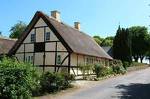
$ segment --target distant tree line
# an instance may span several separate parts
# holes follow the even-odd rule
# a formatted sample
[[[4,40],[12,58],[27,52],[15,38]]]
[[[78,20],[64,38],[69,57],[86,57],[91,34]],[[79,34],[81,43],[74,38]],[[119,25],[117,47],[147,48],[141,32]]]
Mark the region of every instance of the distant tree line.
[[[119,27],[117,31],[116,35],[114,39],[113,46],[113,52],[114,58],[119,59],[123,60],[121,61],[126,61],[131,62],[131,60],[133,57],[134,61],[138,62],[138,59],[140,59],[140,61],[142,64],[144,57],[148,57],[150,52],[150,33],[149,35],[147,27],[143,26],[134,26],[129,28],[124,29],[126,28],[121,28]],[[127,59],[129,60],[126,60]]]
[[[146,58],[150,60],[150,35],[148,31],[148,28],[144,26],[133,26],[129,28],[122,28],[119,26],[117,31],[115,37],[111,37],[101,38],[99,36],[95,36],[93,37],[97,43],[101,46],[112,46],[113,50],[113,55],[115,59],[119,59],[123,61],[123,62],[127,62],[131,63],[133,58],[135,62],[138,62],[139,58],[141,63],[142,63],[144,58]]]
[[[94,40],[101,46],[112,46],[113,45],[113,41],[114,37],[112,36],[108,36],[110,37],[103,38],[99,36],[93,36]]]

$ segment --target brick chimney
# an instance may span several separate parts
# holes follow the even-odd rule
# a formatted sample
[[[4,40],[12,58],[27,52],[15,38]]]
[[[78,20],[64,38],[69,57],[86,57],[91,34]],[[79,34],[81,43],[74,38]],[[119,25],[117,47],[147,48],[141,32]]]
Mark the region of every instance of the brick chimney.
[[[80,29],[80,22],[74,22],[74,28],[78,29],[79,31]]]
[[[58,22],[62,21],[60,19],[60,12],[56,10],[52,11],[51,12],[51,17],[52,17],[58,21]]]

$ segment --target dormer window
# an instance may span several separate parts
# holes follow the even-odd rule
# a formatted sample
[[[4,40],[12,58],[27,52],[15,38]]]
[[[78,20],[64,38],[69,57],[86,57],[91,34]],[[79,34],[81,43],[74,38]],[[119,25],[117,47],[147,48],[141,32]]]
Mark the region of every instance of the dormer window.
[[[31,34],[31,42],[35,42],[35,34]]]
[[[46,32],[45,35],[45,40],[48,41],[50,40],[50,32]]]

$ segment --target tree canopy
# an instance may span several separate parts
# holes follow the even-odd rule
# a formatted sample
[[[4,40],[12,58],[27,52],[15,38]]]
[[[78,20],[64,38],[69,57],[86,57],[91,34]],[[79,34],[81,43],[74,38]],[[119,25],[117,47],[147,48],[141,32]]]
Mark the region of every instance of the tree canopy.
[[[141,63],[146,54],[149,49],[150,45],[150,36],[148,32],[148,29],[144,26],[132,26],[134,27],[130,27],[129,30],[132,36],[132,45],[131,43],[132,49],[132,55],[135,61],[139,61],[138,60],[140,57]]]
[[[128,29],[122,28],[120,28],[120,25],[117,31],[116,35],[114,39],[113,46],[113,55],[115,59],[119,59],[123,61],[123,62],[126,61],[130,63],[131,63],[132,59],[131,58],[131,38],[130,40],[131,36]]]
[[[111,37],[102,38],[98,36],[95,36],[93,37],[97,43],[101,46],[113,46],[113,50],[114,58],[119,59],[123,61],[129,61],[130,63],[131,59],[131,53],[133,58],[135,62],[137,62],[139,58],[141,62],[143,61],[144,57],[147,57],[150,61],[150,33],[149,35],[147,27],[143,26],[133,26],[129,28],[120,28],[120,25],[118,29],[115,37],[109,36]]]
[[[23,22],[21,21],[19,21],[19,22],[15,24],[15,25],[11,27],[10,32],[10,33],[9,37],[12,38],[19,38],[21,34],[25,29],[27,25]]]
[[[112,36],[108,36],[110,37],[107,37],[104,39],[100,45],[103,46],[112,46],[113,45],[113,41],[114,37]]]
[[[105,37],[107,38],[102,38],[99,36],[95,36],[93,37],[96,42],[101,46],[112,46],[113,45],[113,41],[114,37],[113,36]]]
[[[104,39],[99,36],[93,36],[94,40],[100,45],[102,42],[103,40]]]

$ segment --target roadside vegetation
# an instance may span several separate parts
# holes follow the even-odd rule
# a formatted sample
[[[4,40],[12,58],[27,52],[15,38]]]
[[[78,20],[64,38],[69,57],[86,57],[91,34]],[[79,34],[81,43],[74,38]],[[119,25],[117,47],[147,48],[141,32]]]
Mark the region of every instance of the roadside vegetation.
[[[52,93],[55,92],[71,87],[71,83],[74,79],[74,76],[72,75],[66,74],[62,74],[46,72],[42,74],[38,72],[34,66],[28,63],[18,62],[17,60],[4,57],[4,58],[0,60],[0,99],[29,99],[34,96],[44,95],[48,93]]]
[[[91,64],[81,65],[80,63],[79,69],[81,70],[82,74],[84,80],[94,80],[96,81],[104,77],[115,75],[121,74],[125,74],[126,72],[126,70],[123,65],[122,61],[118,60],[114,60],[112,61],[109,62],[110,65],[108,66],[104,66],[106,65],[99,63]],[[91,74],[96,74],[94,75],[89,75]]]
[[[109,66],[107,66],[101,63],[89,64],[84,65],[82,64],[79,65],[79,69],[81,70],[82,74],[82,79],[85,80],[97,81],[103,79],[118,75],[122,75],[126,73],[127,72],[129,72],[137,70],[144,69],[150,66],[144,63],[132,62],[130,65],[129,62],[124,62],[124,63],[120,60],[113,59],[115,60],[113,60],[109,62]],[[90,75],[93,74],[95,75]]]

